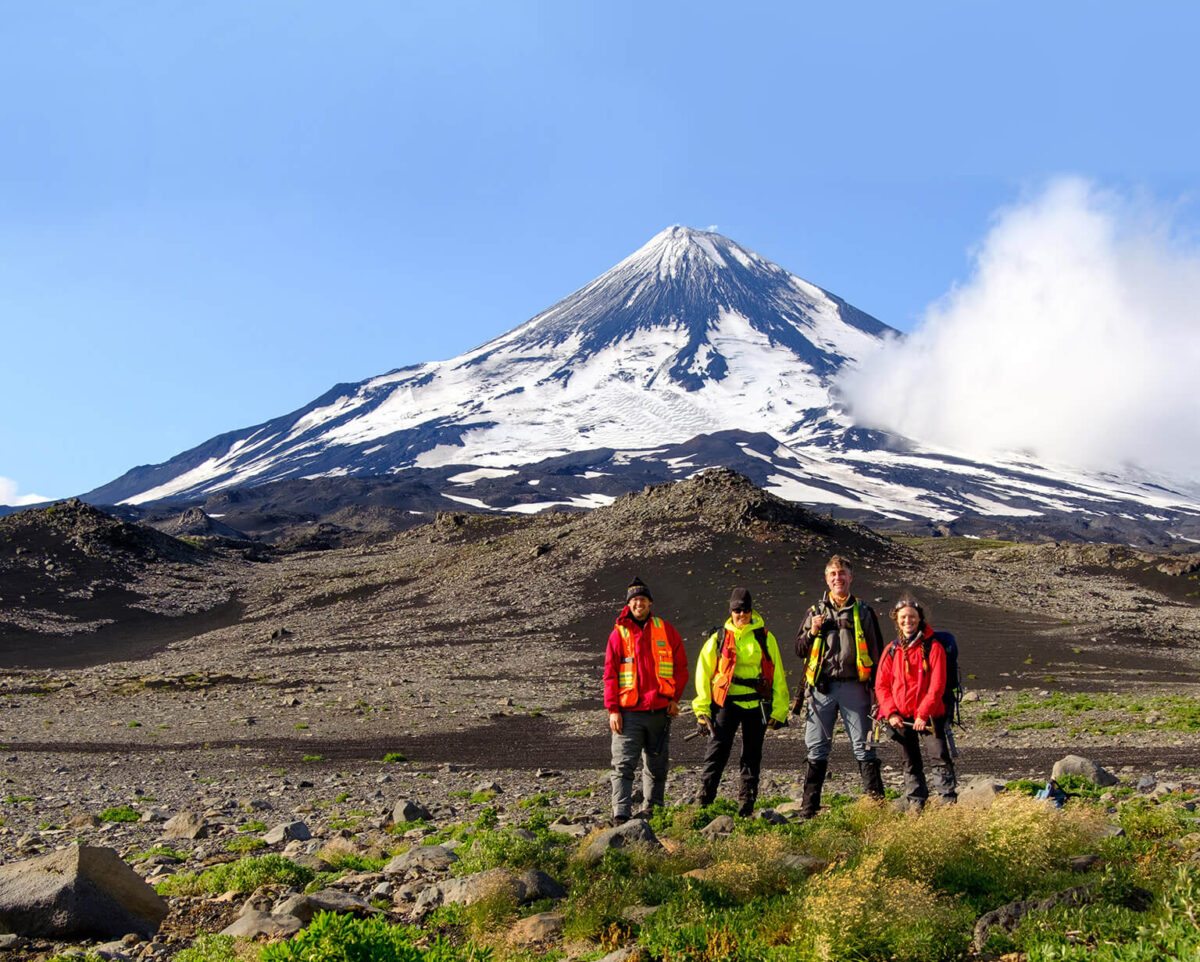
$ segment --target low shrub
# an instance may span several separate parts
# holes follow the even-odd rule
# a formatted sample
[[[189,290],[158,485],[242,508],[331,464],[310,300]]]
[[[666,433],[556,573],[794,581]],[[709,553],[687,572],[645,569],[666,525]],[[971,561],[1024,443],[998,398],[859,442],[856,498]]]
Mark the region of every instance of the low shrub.
[[[313,871],[277,854],[269,854],[261,857],[249,857],[233,862],[218,865],[201,873],[179,873],[165,880],[157,886],[156,891],[161,895],[192,895],[219,894],[229,891],[245,894],[251,893],[261,885],[276,884],[302,888],[314,877]]]
[[[403,962],[489,962],[492,951],[472,944],[455,946],[439,938],[425,948],[417,945],[425,937],[421,929],[402,925],[389,925],[381,915],[365,919],[322,911],[315,916],[309,926],[290,941],[266,946],[260,954],[261,962]]]
[[[245,853],[266,847],[267,843],[263,840],[259,838],[240,836],[228,840],[225,844],[225,849],[230,852],[237,853]]]
[[[842,871],[828,871],[812,878],[800,905],[792,939],[814,957],[829,962],[840,960],[894,960],[898,962],[937,962],[959,958],[969,945],[975,912],[955,899],[937,893],[926,881],[898,876],[887,869],[882,852],[864,856],[857,865]]]
[[[551,874],[566,868],[570,840],[567,836],[545,830],[535,831],[531,839],[508,828],[477,832],[470,844],[458,849],[459,858],[454,867],[456,875],[467,875],[497,867],[504,867],[519,871],[540,867]]]
[[[928,809],[921,816],[885,820],[872,827],[870,839],[891,875],[928,883],[938,890],[960,894],[981,913],[1005,902],[1067,886],[1055,873],[1066,873],[1068,857],[1083,852],[1097,840],[1103,815],[1091,807],[1073,805],[1060,810],[1021,795],[1001,795],[988,807],[951,805]]]
[[[127,805],[116,807],[111,807],[104,810],[98,816],[102,822],[135,822],[141,820],[141,814]]]
[[[193,944],[174,956],[173,962],[232,962],[238,958],[235,952],[235,941],[232,937],[213,934],[204,934],[197,937]]]

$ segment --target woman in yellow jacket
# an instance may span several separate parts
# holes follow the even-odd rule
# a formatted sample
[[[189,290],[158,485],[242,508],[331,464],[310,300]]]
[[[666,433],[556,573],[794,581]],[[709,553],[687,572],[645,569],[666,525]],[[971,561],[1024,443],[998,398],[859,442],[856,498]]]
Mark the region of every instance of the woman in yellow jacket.
[[[692,703],[695,717],[710,738],[704,762],[699,804],[708,805],[714,800],[739,725],[742,729],[741,776],[738,815],[751,816],[758,792],[764,731],[781,727],[786,721],[789,710],[788,688],[776,639],[765,627],[762,618],[753,610],[751,593],[740,586],[731,593],[729,620],[706,641],[700,653],[696,673],[696,696]]]

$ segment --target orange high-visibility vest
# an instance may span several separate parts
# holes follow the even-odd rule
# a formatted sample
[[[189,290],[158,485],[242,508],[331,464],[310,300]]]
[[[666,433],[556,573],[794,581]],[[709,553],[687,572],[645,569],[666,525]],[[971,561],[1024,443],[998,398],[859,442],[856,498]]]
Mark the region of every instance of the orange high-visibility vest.
[[[713,702],[723,708],[730,687],[733,683],[737,657],[734,631],[726,628],[718,663],[711,682],[711,697]],[[756,629],[754,633],[761,650],[761,676],[768,684],[773,686],[775,666],[766,649],[766,628]],[[739,679],[738,684],[752,687],[755,679]],[[734,696],[734,700],[747,700],[758,696],[756,692],[745,696]]]
[[[658,693],[669,700],[677,698],[672,648],[662,619],[652,616],[650,638],[655,669]],[[622,643],[621,660],[618,671],[618,703],[623,708],[629,708],[638,704],[639,692],[637,674],[636,643],[637,635],[624,624],[618,623],[617,627]]]

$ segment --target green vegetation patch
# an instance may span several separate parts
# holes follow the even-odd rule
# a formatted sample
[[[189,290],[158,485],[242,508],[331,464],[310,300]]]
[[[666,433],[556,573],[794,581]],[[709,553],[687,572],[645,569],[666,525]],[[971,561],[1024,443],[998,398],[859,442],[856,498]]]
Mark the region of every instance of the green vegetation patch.
[[[199,895],[220,894],[230,891],[242,894],[249,894],[262,885],[284,885],[302,889],[314,876],[313,871],[277,854],[269,854],[264,856],[243,858],[235,862],[221,864],[200,873],[180,873],[165,880],[157,886],[156,891],[161,895]]]
[[[1043,697],[1025,691],[997,695],[998,704],[984,709],[976,718],[982,726],[1005,727],[1012,730],[1060,728],[1067,735],[1086,733],[1113,735],[1158,729],[1190,733],[1200,731],[1200,700],[1184,696],[1162,695],[1141,697],[1111,693],[1077,693],[1055,692]]]
[[[267,946],[261,951],[260,962],[376,962],[486,962],[492,958],[492,950],[472,945],[456,946],[440,938],[427,945],[422,945],[428,938],[421,929],[402,925],[390,925],[380,916],[364,919],[322,911],[316,915],[309,926],[290,941]]]
[[[111,807],[104,810],[99,815],[100,820],[106,822],[135,822],[140,821],[142,814],[127,805],[117,807]]]

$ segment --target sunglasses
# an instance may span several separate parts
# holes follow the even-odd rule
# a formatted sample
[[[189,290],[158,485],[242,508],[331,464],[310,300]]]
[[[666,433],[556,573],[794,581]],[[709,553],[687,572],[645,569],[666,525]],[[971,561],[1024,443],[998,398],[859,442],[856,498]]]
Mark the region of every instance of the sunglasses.
[[[752,610],[750,607],[742,605],[730,608],[731,613],[748,613]]]

